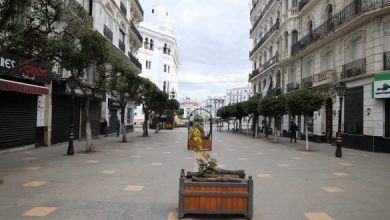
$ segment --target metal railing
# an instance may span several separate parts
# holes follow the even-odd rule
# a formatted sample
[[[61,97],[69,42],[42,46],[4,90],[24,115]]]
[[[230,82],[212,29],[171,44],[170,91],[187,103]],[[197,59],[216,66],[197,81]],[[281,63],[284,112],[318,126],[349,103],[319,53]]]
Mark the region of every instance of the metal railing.
[[[292,92],[290,91],[298,90],[299,88],[299,83],[295,82],[291,82],[293,83],[288,83],[286,88],[287,90],[287,92]]]
[[[133,63],[140,69],[142,70],[142,65],[135,56],[134,56],[129,52],[128,51],[128,55],[130,59],[132,62]]]
[[[345,79],[361,75],[366,73],[366,58],[362,58],[346,64],[342,66],[342,68],[341,79]]]
[[[386,52],[384,54],[384,70],[390,70],[390,51]]]
[[[119,40],[118,45],[119,45],[119,49],[123,52],[125,52],[125,43],[123,41]]]
[[[143,39],[137,28],[135,26],[133,22],[131,20],[131,28],[132,30],[137,36],[141,43],[142,41],[143,43]]]
[[[255,77],[260,74],[260,73],[259,69],[255,69],[255,71],[254,69],[250,75],[249,73],[249,80],[253,79]]]
[[[302,89],[305,89],[312,88],[313,84],[313,78],[315,77],[311,76],[309,76],[302,79]]]
[[[349,22],[355,18],[363,13],[379,8],[390,5],[390,0],[359,0],[351,3],[336,13],[332,16],[326,21],[320,25],[311,32],[302,38],[296,43],[292,45],[291,52],[293,56],[298,53],[309,45],[318,40],[324,37],[328,34],[332,32],[337,28],[344,24]]]
[[[256,28],[257,26],[263,18],[266,13],[275,1],[276,0],[270,0],[267,4],[263,10],[260,14],[250,31],[250,36]]]
[[[120,8],[122,12],[123,12],[126,17],[127,14],[127,9],[125,5],[121,2],[120,3]]]
[[[104,27],[103,33],[106,38],[111,42],[113,41],[113,33],[105,24]]]
[[[142,8],[138,0],[134,0],[141,13],[142,16],[144,16],[144,13]]]
[[[271,28],[261,39],[256,45],[254,49],[251,51],[250,52],[250,58],[265,42],[265,41],[269,39],[274,32],[279,29],[279,19],[277,19],[275,23]]]
[[[279,56],[277,52],[275,56],[274,56],[263,64],[263,71],[265,70],[277,62],[278,62],[278,58]]]

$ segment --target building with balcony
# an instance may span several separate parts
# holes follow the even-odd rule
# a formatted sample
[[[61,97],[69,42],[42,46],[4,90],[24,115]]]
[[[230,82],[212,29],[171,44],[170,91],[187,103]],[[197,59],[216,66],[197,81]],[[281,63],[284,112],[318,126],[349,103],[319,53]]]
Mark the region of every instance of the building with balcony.
[[[144,67],[140,76],[147,78],[157,85],[160,89],[168,94],[170,98],[177,98],[178,96],[179,89],[178,85],[181,62],[179,50],[172,26],[170,20],[169,11],[158,5],[156,5],[147,11],[145,21],[140,24],[139,30],[144,40],[143,45],[140,49],[137,56]],[[144,120],[141,106],[137,108],[135,119],[137,124],[141,124]]]
[[[190,114],[196,109],[200,108],[200,105],[198,101],[197,100],[186,97],[187,98],[184,98],[179,101],[180,105],[180,109],[181,107],[184,111],[183,118],[189,118]]]
[[[226,101],[226,97],[224,96],[219,96],[221,97],[214,96],[216,97],[209,97],[206,99],[201,103],[201,107],[205,109],[210,112],[213,118],[217,117],[217,113],[218,109],[224,106],[225,106]]]
[[[250,17],[252,25],[250,36],[253,41],[253,48],[250,52],[250,58],[253,64],[253,72],[248,76],[254,93],[259,93],[263,96],[268,95],[270,90],[280,87],[281,93],[288,93],[300,89],[313,89],[324,93],[327,97],[323,107],[309,119],[309,134],[312,139],[331,143],[335,140],[337,130],[339,101],[335,91],[335,82],[340,81],[345,82],[348,88],[344,100],[342,119],[343,145],[347,147],[383,152],[390,152],[390,141],[390,94],[384,91],[389,78],[390,24],[390,1],[354,0],[343,1],[339,0],[322,1],[306,0],[253,0]],[[276,129],[287,131],[290,117],[285,115]],[[302,118],[296,117],[301,133],[305,130]],[[383,86],[377,88],[377,84]],[[376,96],[379,90],[380,95]]]
[[[239,102],[246,101],[252,96],[252,91],[250,85],[246,85],[248,86],[229,89],[226,92],[226,98],[225,105],[227,105],[234,104]]]

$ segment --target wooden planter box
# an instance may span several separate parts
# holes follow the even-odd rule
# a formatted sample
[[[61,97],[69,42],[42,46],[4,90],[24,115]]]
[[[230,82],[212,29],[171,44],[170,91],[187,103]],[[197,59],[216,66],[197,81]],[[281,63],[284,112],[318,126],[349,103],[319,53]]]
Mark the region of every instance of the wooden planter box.
[[[211,151],[212,149],[212,140],[202,140],[202,150],[207,151]],[[187,149],[190,150],[194,150],[195,148],[195,141],[191,140],[189,140],[188,143]]]
[[[188,213],[195,214],[241,214],[250,219],[253,217],[253,181],[252,177],[242,182],[237,183],[233,182],[193,182],[191,178],[186,178],[182,171],[180,179],[179,192],[179,218],[185,217],[183,216]]]
[[[173,128],[173,123],[165,123],[165,129],[167,129],[172,130]]]

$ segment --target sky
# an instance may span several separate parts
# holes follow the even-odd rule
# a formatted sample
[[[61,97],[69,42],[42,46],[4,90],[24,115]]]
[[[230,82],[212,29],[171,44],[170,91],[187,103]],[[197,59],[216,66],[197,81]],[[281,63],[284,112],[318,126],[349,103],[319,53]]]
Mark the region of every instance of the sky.
[[[222,96],[226,94],[226,90],[230,88],[242,87],[248,85],[248,75],[251,69],[251,64],[249,60],[249,53],[251,44],[249,37],[250,24],[249,17],[250,9],[248,0],[139,0],[144,11],[151,10],[155,4],[164,7],[168,11],[178,45],[182,63],[179,75],[179,99],[186,97],[194,98],[200,101],[205,99],[209,96]],[[145,12],[145,16],[149,14]],[[149,19],[145,17],[146,21]]]

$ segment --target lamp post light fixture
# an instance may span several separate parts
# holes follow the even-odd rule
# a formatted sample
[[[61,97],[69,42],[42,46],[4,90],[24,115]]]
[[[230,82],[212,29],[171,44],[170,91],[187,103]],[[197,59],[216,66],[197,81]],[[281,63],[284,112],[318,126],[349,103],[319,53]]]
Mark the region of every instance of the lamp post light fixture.
[[[335,88],[336,90],[337,96],[339,97],[339,101],[338,124],[338,131],[336,137],[336,144],[337,146],[335,154],[336,157],[342,157],[342,152],[341,147],[342,141],[341,126],[342,114],[342,110],[343,96],[345,95],[347,88],[346,84],[344,82],[340,81],[338,82],[337,83]]]
[[[69,135],[68,144],[67,155],[74,155],[74,147],[73,143],[74,137],[74,125],[73,121],[74,107],[74,99],[75,93],[74,91],[77,86],[77,82],[74,75],[72,75],[67,79],[67,83],[69,87],[71,90],[71,95],[70,116]]]

